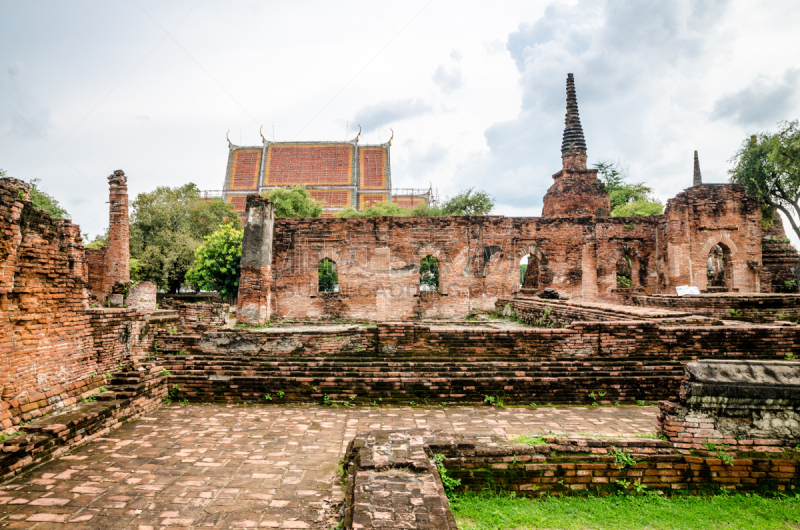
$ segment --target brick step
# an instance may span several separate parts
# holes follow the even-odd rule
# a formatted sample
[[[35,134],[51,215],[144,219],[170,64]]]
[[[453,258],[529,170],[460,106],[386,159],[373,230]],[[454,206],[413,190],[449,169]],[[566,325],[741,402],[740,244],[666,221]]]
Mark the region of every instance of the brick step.
[[[677,390],[683,374],[668,378],[663,376],[649,377],[600,377],[596,376],[556,381],[539,381],[509,377],[499,379],[494,377],[472,378],[399,378],[393,381],[379,379],[329,376],[324,378],[264,377],[254,376],[212,380],[204,376],[173,374],[169,386],[178,385],[182,396],[204,400],[263,400],[264,394],[271,393],[274,399],[278,391],[284,392],[282,400],[286,402],[305,402],[321,400],[324,394],[347,397],[356,396],[356,402],[370,402],[379,398],[403,401],[416,400],[421,403],[427,399],[437,401],[482,402],[485,395],[502,396],[509,402],[528,404],[532,401],[559,403],[591,403],[588,393],[592,391],[608,392],[601,400],[632,402],[642,399],[651,400],[659,399],[667,392]]]

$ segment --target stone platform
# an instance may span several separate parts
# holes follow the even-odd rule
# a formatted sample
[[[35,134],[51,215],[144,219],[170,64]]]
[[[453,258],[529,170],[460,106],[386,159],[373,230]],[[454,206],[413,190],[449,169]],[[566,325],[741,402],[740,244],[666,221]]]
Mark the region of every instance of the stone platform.
[[[220,528],[330,528],[335,523],[344,492],[336,471],[349,442],[359,433],[374,430],[431,429],[454,434],[484,434],[511,438],[521,434],[566,433],[633,435],[656,431],[656,407],[554,407],[526,408],[460,407],[332,407],[301,405],[225,406],[192,404],[168,406],[112,432],[111,436],[91,442],[0,487],[0,528],[131,529],[201,527]]]

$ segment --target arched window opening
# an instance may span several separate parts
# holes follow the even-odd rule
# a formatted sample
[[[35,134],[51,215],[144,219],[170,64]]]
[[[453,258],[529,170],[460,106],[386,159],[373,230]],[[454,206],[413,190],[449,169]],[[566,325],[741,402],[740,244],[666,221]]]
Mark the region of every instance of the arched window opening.
[[[616,268],[616,284],[618,289],[629,289],[633,287],[632,268],[632,261],[630,255],[625,254],[617,261]]]
[[[521,259],[520,264],[520,278],[521,288],[526,289],[539,289],[540,285],[540,267],[539,260],[534,254],[528,254]]]
[[[712,290],[731,290],[732,286],[732,261],[730,258],[730,251],[726,245],[719,243],[710,250],[707,262],[707,285]]]
[[[421,261],[419,272],[420,272],[420,291],[439,291],[439,261],[434,257],[429,255],[423,258]]]
[[[336,265],[333,261],[327,258],[325,258],[319,262],[318,269],[318,288],[319,292],[330,292],[332,293],[339,292],[339,283]]]

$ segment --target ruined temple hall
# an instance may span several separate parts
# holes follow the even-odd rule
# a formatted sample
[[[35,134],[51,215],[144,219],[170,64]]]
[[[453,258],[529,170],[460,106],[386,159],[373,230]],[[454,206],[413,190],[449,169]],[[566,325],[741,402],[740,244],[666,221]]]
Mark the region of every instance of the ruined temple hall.
[[[741,184],[703,184],[696,152],[693,175],[687,171],[687,189],[668,201],[663,215],[626,218],[609,216],[609,197],[598,181],[596,169],[587,168],[587,143],[582,130],[573,75],[568,74],[566,90],[567,107],[562,146],[562,168],[552,175],[553,183],[544,197],[542,217],[470,216],[417,218],[329,219],[275,219],[269,202],[254,195],[248,198],[239,316],[257,323],[272,318],[352,318],[382,320],[462,317],[472,309],[493,310],[498,299],[533,296],[545,289],[553,289],[562,297],[576,301],[645,304],[654,303],[653,295],[673,295],[677,286],[696,286],[701,292],[758,293],[782,292],[798,253],[784,241],[783,227],[777,215],[769,231],[763,228],[758,199],[747,196]],[[426,257],[438,263],[438,285],[431,289],[421,281],[421,266]],[[338,284],[335,291],[320,290],[320,265],[336,269]],[[526,276],[520,279],[520,263],[527,260]]]
[[[738,185],[703,183],[698,154],[687,156],[686,189],[668,202],[663,216],[611,218],[609,197],[587,165],[587,140],[581,126],[575,80],[569,74],[561,167],[552,177],[541,217],[468,216],[276,219],[274,203],[255,193],[279,184],[316,182],[315,196],[338,197],[325,213],[381,197],[403,199],[391,186],[387,145],[362,146],[357,142],[231,146],[225,193],[245,217],[237,307],[222,300],[218,293],[159,293],[154,282],[131,283],[128,175],[120,169],[108,176],[109,239],[105,248],[85,249],[79,226],[34,206],[31,184],[5,176],[0,181],[0,528],[222,528],[458,530],[445,485],[457,493],[510,492],[521,497],[658,493],[659,504],[673,494],[704,494],[722,489],[752,495],[737,503],[734,518],[760,493],[792,501],[800,487],[800,294],[789,287],[798,254],[787,241],[779,218],[763,224],[758,201]],[[677,293],[682,286],[695,286],[699,293]]]

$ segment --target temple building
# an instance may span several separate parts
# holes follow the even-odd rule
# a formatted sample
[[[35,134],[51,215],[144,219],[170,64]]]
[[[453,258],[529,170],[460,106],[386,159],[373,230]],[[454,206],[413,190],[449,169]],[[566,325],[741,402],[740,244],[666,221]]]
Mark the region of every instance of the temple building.
[[[596,170],[587,168],[587,148],[579,116],[573,74],[567,76],[567,107],[562,146],[562,164],[544,198],[542,217],[466,216],[432,217],[388,217],[344,219],[275,219],[273,204],[252,194],[246,200],[246,217],[239,299],[241,321],[259,323],[271,318],[346,318],[384,320],[462,317],[475,308],[490,312],[501,299],[536,298],[545,290],[579,302],[638,303],[642,296],[673,295],[686,285],[707,293],[774,293],[794,290],[790,267],[797,263],[797,253],[787,241],[779,217],[764,223],[758,198],[747,195],[742,185],[703,183],[697,154],[687,158],[687,188],[668,201],[663,214],[644,217],[611,217],[609,196],[599,184]],[[388,145],[361,147],[355,141],[336,145],[344,155],[334,163],[311,162],[324,151],[302,144],[297,154],[277,153],[295,144],[268,144],[261,150],[250,148],[247,187],[309,183],[317,194],[342,189],[349,193],[339,204],[366,204],[372,195],[389,196]],[[248,148],[232,148],[226,189],[238,189],[239,159]],[[323,182],[315,175],[337,175]]]
[[[412,207],[425,203],[435,202],[434,190],[392,189],[390,155],[391,139],[385,143],[373,145],[363,145],[359,143],[360,133],[353,140],[338,142],[321,141],[301,142],[271,142],[262,136],[262,146],[236,146],[228,140],[229,148],[228,162],[221,194],[225,201],[233,205],[234,209],[240,216],[244,215],[247,195],[280,187],[305,186],[313,198],[323,202],[324,216],[331,217],[338,211],[350,206],[360,210],[378,202],[396,203],[404,207]],[[219,196],[220,192],[206,192],[207,197]]]

